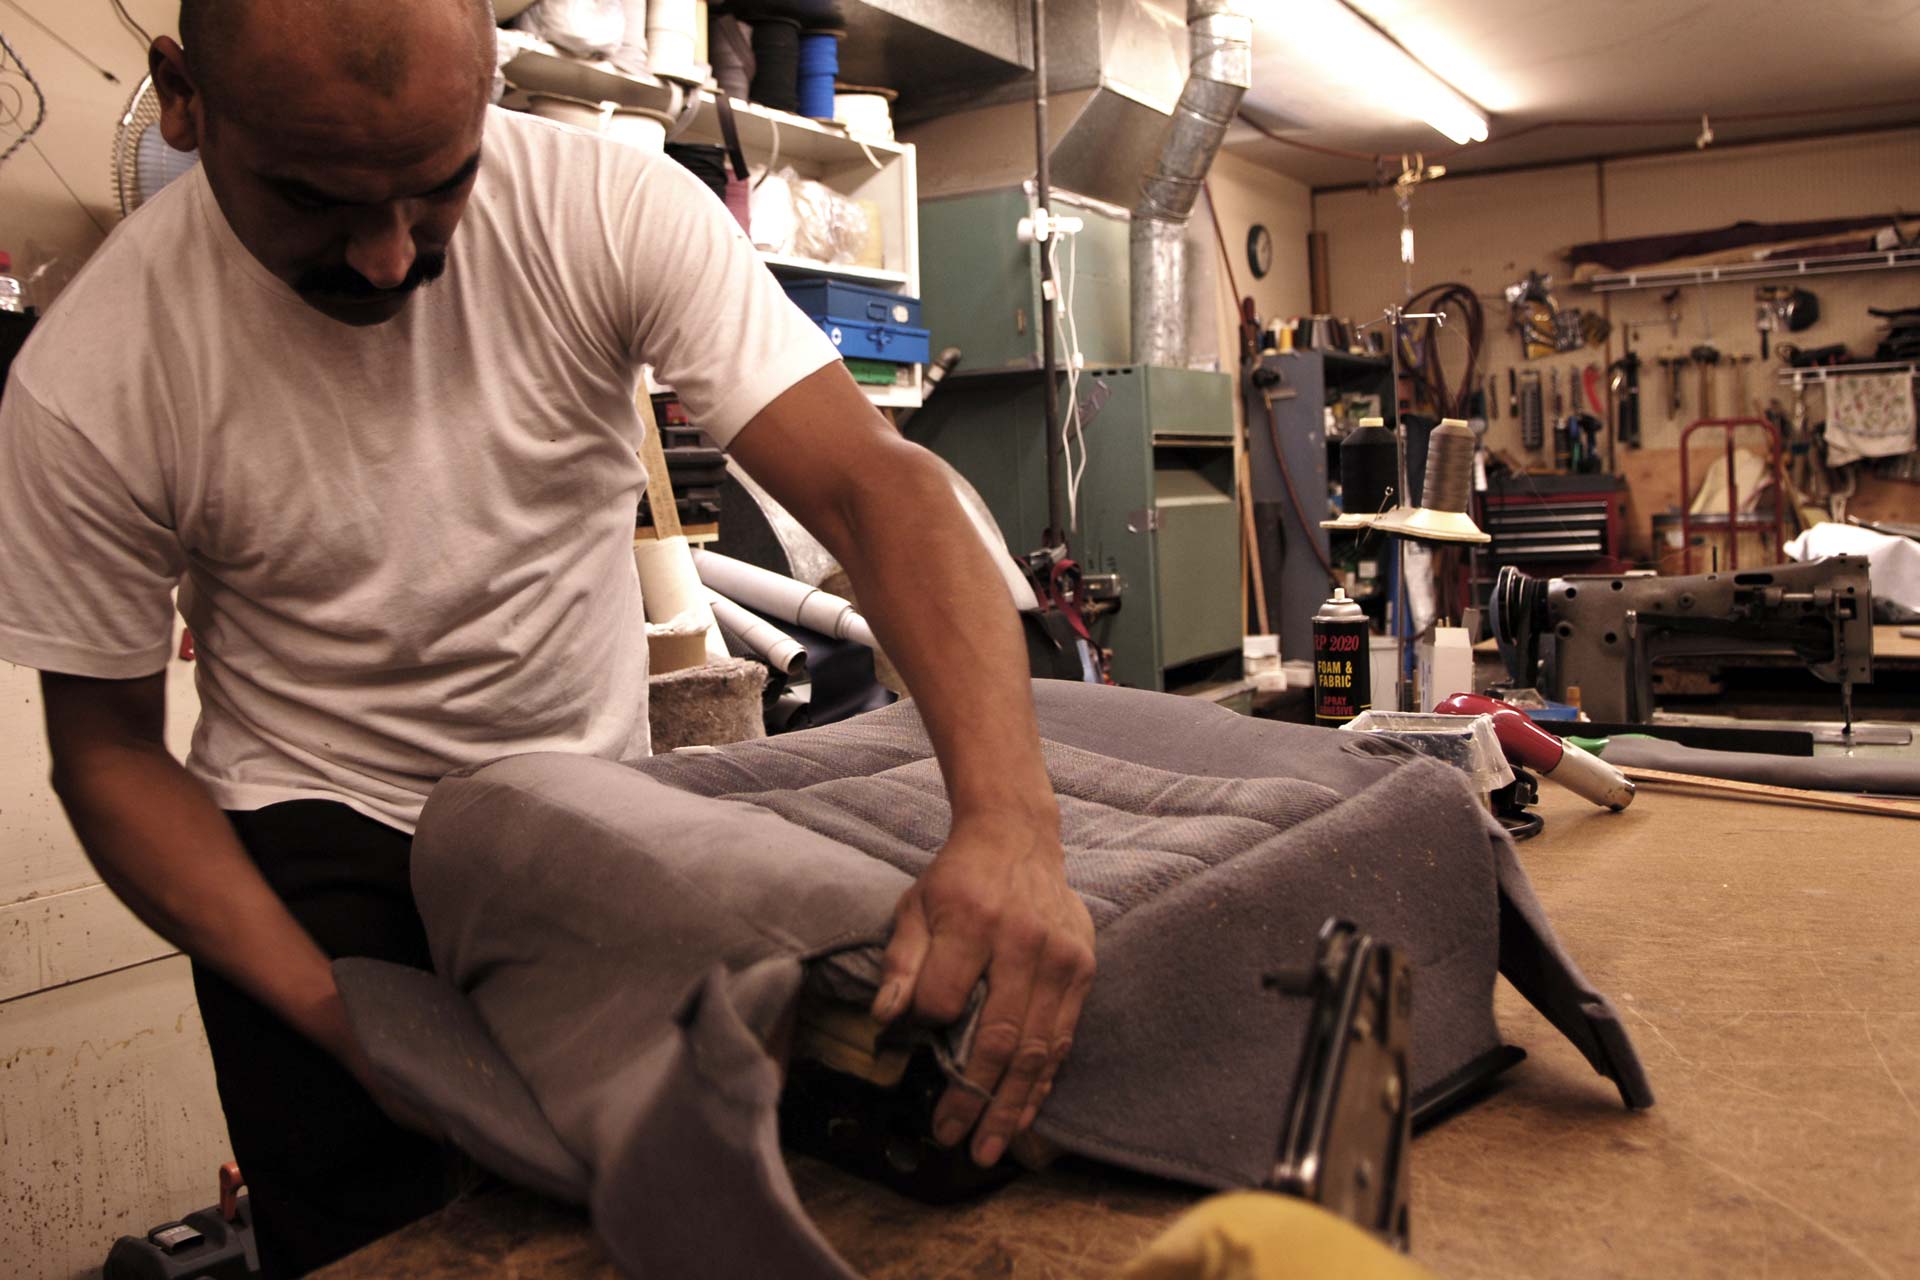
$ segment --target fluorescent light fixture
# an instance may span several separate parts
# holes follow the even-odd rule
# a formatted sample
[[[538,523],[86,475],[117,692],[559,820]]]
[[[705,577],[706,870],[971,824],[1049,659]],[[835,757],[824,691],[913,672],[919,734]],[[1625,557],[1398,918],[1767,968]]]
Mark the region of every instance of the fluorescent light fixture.
[[[1294,0],[1281,20],[1265,23],[1255,40],[1278,39],[1333,78],[1390,111],[1427,124],[1459,145],[1485,140],[1488,136],[1488,120],[1477,106],[1426,67],[1402,45],[1345,0]]]

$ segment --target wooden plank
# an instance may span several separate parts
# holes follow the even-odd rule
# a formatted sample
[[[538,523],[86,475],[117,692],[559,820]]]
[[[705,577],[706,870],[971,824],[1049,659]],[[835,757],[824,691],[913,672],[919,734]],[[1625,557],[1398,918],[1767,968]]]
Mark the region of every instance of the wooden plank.
[[[0,906],[0,1002],[119,970],[174,954],[177,949],[143,925],[102,883]]]
[[[0,1174],[0,1271],[23,1280],[64,1280],[96,1273],[113,1242],[215,1201],[217,1168],[230,1151],[186,960],[173,957],[0,1005],[0,1127],[5,1153]]]

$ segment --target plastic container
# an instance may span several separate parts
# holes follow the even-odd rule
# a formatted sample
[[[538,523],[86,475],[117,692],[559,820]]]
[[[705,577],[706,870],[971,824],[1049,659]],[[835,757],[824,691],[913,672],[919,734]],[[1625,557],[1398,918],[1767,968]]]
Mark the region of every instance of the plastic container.
[[[892,293],[885,290],[821,277],[802,277],[783,281],[783,287],[791,300],[803,311],[817,320],[829,317],[898,326],[916,327],[920,325],[921,303],[919,298]]]
[[[1514,781],[1514,774],[1501,748],[1490,715],[1463,717],[1432,713],[1409,713],[1366,710],[1342,727],[1342,731],[1382,733],[1398,739],[1423,754],[1455,766],[1467,774],[1482,794],[1494,791]]]
[[[27,310],[23,283],[12,274],[12,266],[10,254],[0,250],[0,311],[23,315]]]
[[[903,364],[924,363],[930,360],[930,332],[926,329],[828,317],[814,319],[843,355]]]

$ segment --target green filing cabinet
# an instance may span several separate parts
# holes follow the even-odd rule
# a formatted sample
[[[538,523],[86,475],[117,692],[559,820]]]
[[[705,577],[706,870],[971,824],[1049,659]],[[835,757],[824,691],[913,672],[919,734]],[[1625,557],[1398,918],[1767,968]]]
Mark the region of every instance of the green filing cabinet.
[[[933,349],[960,348],[960,372],[1036,371],[1041,364],[1039,246],[1018,239],[1017,224],[1033,210],[1026,190],[1015,187],[923,200],[919,206],[922,324],[930,330]],[[1071,277],[1072,317],[1084,368],[1123,365],[1130,359],[1129,222],[1125,212],[1063,192],[1055,193],[1054,215],[1081,217],[1084,229],[1056,251],[1057,276],[1064,292]],[[1058,363],[1065,366],[1071,338],[1064,325],[1056,330]]]
[[[1074,557],[1088,574],[1118,574],[1124,583],[1121,609],[1096,623],[1096,637],[1114,653],[1113,675],[1121,684],[1157,690],[1237,672],[1241,637],[1237,514],[1232,455],[1232,379],[1224,374],[1155,367],[1126,366],[1084,371],[1079,394],[1086,409],[1087,464],[1079,490],[1079,529],[1069,537]],[[1047,516],[1042,381],[1033,374],[951,379],[907,425],[906,434],[950,461],[978,489],[1017,554],[1039,547]]]

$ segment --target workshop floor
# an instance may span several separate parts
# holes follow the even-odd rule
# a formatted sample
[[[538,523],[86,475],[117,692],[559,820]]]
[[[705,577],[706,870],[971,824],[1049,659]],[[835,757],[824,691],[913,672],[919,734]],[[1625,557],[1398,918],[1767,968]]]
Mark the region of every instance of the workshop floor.
[[[1412,1158],[1413,1254],[1443,1276],[1920,1276],[1920,822],[1672,794],[1646,788],[1628,812],[1610,815],[1547,787],[1545,832],[1520,850],[1549,914],[1591,977],[1614,998],[1641,1051],[1660,1103],[1641,1115],[1623,1111],[1613,1090],[1502,982],[1496,1000],[1503,1032],[1530,1054],[1496,1095],[1417,1139]],[[878,1280],[1105,1277],[1193,1199],[1187,1190],[1080,1168],[1030,1176],[977,1204],[939,1210],[916,1205],[813,1162],[795,1161],[795,1177],[820,1227],[853,1264]],[[447,1210],[321,1273],[325,1280],[400,1280],[508,1274],[540,1280],[596,1280],[613,1275],[578,1215],[506,1192]]]

